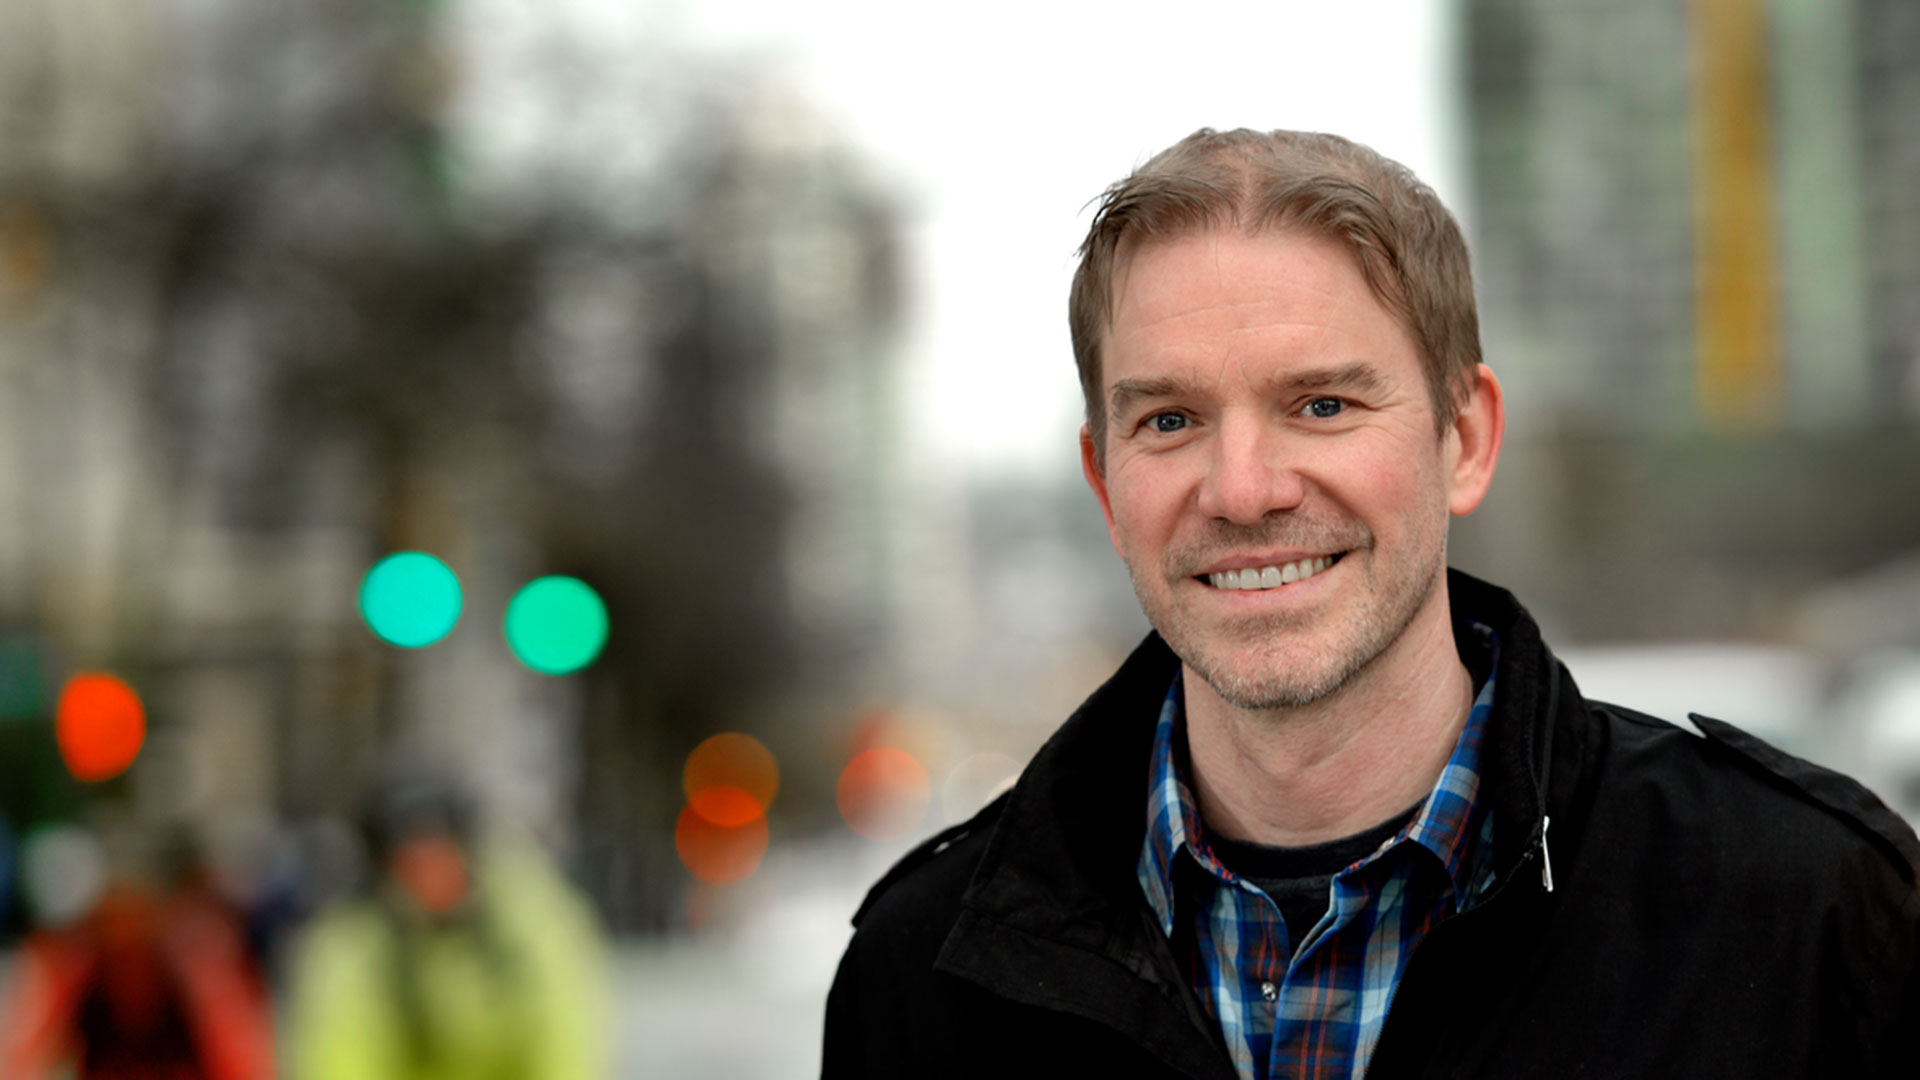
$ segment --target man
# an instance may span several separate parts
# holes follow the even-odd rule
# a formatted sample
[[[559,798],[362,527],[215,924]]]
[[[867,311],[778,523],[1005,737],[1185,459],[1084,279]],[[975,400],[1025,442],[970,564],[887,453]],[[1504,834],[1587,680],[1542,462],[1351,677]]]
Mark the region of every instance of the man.
[[[1505,414],[1499,381],[1481,362],[1466,245],[1438,198],[1401,166],[1332,135],[1199,131],[1107,191],[1086,240],[1071,299],[1071,325],[1087,408],[1081,463],[1155,632],[1044,746],[1009,794],[907,857],[869,894],[828,1003],[824,1072],[830,1076],[1542,1077],[1585,1076],[1910,1076],[1920,1064],[1920,903],[1913,832],[1854,783],[1702,717],[1702,735],[1583,697],[1511,594],[1445,568],[1447,521],[1481,502],[1499,455]]]

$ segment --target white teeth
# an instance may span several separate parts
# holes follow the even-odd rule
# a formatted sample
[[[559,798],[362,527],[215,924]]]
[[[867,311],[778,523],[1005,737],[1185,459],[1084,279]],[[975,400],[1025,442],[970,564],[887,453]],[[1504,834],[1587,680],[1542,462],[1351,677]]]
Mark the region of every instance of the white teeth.
[[[1217,572],[1208,575],[1208,580],[1214,587],[1227,590],[1260,590],[1272,588],[1306,579],[1329,568],[1335,561],[1334,557],[1323,556],[1263,567]]]

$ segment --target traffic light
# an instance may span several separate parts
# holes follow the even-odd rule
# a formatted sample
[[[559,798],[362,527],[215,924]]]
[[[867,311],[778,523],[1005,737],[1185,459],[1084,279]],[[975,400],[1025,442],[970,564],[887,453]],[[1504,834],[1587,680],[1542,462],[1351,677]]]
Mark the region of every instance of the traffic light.
[[[56,736],[61,757],[74,778],[93,783],[115,777],[132,765],[144,742],[146,728],[144,707],[136,691],[116,676],[98,673],[79,673],[70,678],[61,692],[56,713]]]
[[[533,670],[552,675],[568,674],[586,667],[598,656],[608,637],[608,617],[604,603],[593,589],[575,577],[553,575],[536,578],[521,589],[508,603],[503,630],[514,656]]]
[[[364,576],[359,595],[360,612],[372,631],[387,642],[407,649],[428,646],[448,635],[461,615],[463,600],[458,578],[441,560],[425,552],[407,551],[389,555],[375,564]]]

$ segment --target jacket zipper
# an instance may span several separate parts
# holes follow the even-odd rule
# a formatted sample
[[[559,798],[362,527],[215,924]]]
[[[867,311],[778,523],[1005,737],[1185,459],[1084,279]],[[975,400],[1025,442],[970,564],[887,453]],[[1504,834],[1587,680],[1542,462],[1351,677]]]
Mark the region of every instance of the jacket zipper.
[[[1538,848],[1541,858],[1541,879],[1544,892],[1551,894],[1554,889],[1550,851],[1548,847],[1548,829],[1550,825],[1550,816],[1543,815],[1540,833],[1538,841]]]

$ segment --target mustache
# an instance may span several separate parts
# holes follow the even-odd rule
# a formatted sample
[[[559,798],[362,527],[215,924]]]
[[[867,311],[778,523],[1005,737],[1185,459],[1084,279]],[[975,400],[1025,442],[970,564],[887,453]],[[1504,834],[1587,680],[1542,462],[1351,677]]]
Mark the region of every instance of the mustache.
[[[1210,565],[1224,558],[1252,549],[1288,548],[1315,553],[1335,553],[1371,547],[1374,539],[1372,531],[1359,521],[1300,518],[1275,514],[1253,525],[1210,520],[1199,535],[1186,537],[1169,546],[1167,557],[1169,571],[1175,579],[1196,576]]]

